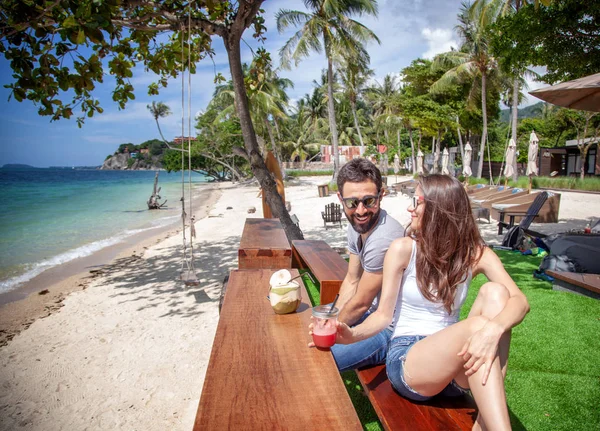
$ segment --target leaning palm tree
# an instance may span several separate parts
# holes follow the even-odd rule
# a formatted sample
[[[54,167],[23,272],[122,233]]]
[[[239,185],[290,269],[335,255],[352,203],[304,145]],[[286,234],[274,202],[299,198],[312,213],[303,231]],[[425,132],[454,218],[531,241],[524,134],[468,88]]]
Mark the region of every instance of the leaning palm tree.
[[[493,22],[496,12],[491,8],[486,7],[483,3],[473,6],[468,3],[462,3],[461,10],[458,16],[459,24],[456,29],[463,39],[463,44],[460,50],[443,53],[436,56],[433,63],[433,67],[451,67],[441,78],[432,85],[430,91],[434,93],[443,92],[449,84],[459,81],[473,80],[470,97],[471,101],[478,86],[476,80],[480,78],[482,120],[483,124],[478,164],[477,179],[482,177],[484,154],[487,139],[487,109],[486,100],[488,88],[488,79],[491,74],[498,71],[498,66],[496,60],[491,54],[489,48],[488,34],[486,31]]]
[[[159,118],[164,118],[172,113],[170,109],[167,105],[162,102],[157,102],[153,101],[151,105],[147,105],[147,109],[149,110],[156,122],[160,135],[164,142],[167,142],[162,133],[159,122]]]
[[[334,158],[334,181],[336,180],[339,169],[338,133],[335,117],[333,91],[333,63],[336,55],[369,58],[363,44],[371,40],[379,41],[376,35],[362,24],[349,17],[355,14],[361,15],[366,14],[377,15],[377,4],[375,0],[304,0],[305,7],[311,12],[287,10],[279,10],[276,15],[278,29],[280,33],[290,26],[301,28],[290,38],[280,50],[281,62],[283,67],[290,68],[292,61],[296,65],[313,51],[320,53],[324,50],[328,63],[328,115],[332,138],[332,143]]]

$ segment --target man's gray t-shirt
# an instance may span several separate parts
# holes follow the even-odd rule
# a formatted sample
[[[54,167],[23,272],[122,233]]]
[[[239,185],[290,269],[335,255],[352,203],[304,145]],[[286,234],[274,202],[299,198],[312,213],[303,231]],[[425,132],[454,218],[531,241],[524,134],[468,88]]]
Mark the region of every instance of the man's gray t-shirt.
[[[404,229],[400,223],[388,214],[382,208],[378,222],[367,238],[364,244],[359,233],[355,231],[351,224],[349,224],[347,234],[349,251],[359,257],[361,265],[364,271],[372,273],[381,273],[383,270],[383,266],[385,255],[392,241],[400,237],[404,237]],[[369,311],[373,311],[376,309],[380,294],[380,293],[374,298],[373,303]]]

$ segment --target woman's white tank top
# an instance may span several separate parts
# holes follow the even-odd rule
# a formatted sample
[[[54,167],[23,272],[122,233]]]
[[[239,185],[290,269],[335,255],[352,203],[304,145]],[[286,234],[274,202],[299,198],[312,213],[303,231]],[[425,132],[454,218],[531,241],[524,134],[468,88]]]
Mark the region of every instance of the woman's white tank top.
[[[416,274],[416,255],[417,251],[416,242],[413,241],[411,257],[409,264],[403,275],[394,315],[394,327],[393,338],[408,335],[430,335],[448,326],[458,322],[461,308],[466,298],[469,285],[473,274],[469,268],[466,281],[458,285],[451,314],[447,312],[442,303],[434,303],[423,297],[417,285]]]

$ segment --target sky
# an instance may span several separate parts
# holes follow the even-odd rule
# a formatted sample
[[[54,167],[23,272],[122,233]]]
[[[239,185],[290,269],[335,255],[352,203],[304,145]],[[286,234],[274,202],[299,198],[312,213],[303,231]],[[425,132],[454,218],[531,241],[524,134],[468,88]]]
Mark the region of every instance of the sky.
[[[205,109],[213,94],[215,73],[220,71],[228,80],[230,76],[225,50],[221,38],[215,37],[212,44],[216,54],[213,60],[206,59],[199,63],[196,74],[191,77],[191,89],[187,86],[188,76],[183,87],[180,78],[171,80],[167,88],[162,90],[158,96],[147,96],[147,86],[158,78],[153,73],[144,71],[142,66],[136,68],[131,82],[135,89],[136,99],[129,102],[124,110],[120,110],[111,97],[114,81],[108,74],[102,84],[97,84],[93,94],[100,102],[105,113],[87,119],[82,128],[78,128],[74,117],[53,122],[37,114],[38,107],[27,101],[8,100],[11,92],[3,86],[14,81],[7,59],[0,57],[0,156],[0,166],[11,163],[27,164],[38,167],[59,166],[98,166],[123,143],[139,144],[151,139],[161,139],[155,123],[146,106],[154,101],[163,102],[169,106],[174,114],[161,120],[160,125],[166,139],[171,140],[178,136],[188,136],[189,111],[192,115],[192,130],[195,114]],[[437,54],[459,46],[460,41],[454,30],[461,0],[378,0],[379,12],[378,17],[366,16],[354,18],[375,32],[382,44],[372,42],[367,47],[376,81],[381,82],[386,74],[397,74],[417,58],[432,58]],[[294,32],[292,28],[279,35],[274,16],[279,9],[305,10],[302,0],[266,0],[263,4],[267,30],[264,48],[270,53],[275,67],[279,66],[279,50]],[[291,100],[296,101],[313,90],[313,80],[318,80],[327,63],[324,56],[314,53],[291,70],[282,70],[279,75],[294,81],[294,88],[288,91]],[[242,39],[255,50],[259,46],[248,29]],[[242,61],[250,62],[252,58],[251,50],[242,42]],[[540,100],[530,96],[521,106],[525,106]],[[529,91],[545,85],[529,82]],[[182,111],[182,88],[185,108]]]

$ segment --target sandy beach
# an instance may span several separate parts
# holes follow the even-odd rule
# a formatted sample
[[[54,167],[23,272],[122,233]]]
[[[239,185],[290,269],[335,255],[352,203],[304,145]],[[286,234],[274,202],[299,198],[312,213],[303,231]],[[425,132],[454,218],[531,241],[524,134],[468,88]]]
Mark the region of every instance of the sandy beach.
[[[196,213],[194,252],[194,265],[200,281],[200,286],[186,287],[178,278],[182,268],[182,233],[172,230],[130,245],[108,264],[61,280],[38,285],[38,291],[48,289],[48,294],[33,293],[25,299],[0,306],[0,383],[0,430],[191,430],[194,420],[218,319],[218,302],[224,277],[237,265],[237,250],[245,219],[249,217],[261,217],[261,202],[256,181],[244,184],[215,184],[208,200]],[[327,203],[338,201],[335,195],[319,198],[316,185],[329,181],[327,177],[303,177],[286,183],[286,199],[291,205],[306,239],[323,239],[334,247],[346,247],[345,227],[324,229],[320,212]],[[561,191],[559,224],[532,224],[532,230],[548,233],[582,228],[594,217],[600,216],[600,195]],[[403,224],[409,222],[409,198],[399,194],[383,198],[382,207]],[[496,235],[496,222],[479,221],[482,234],[488,244],[499,244],[503,237]],[[256,213],[248,214],[248,208],[256,208]],[[397,176],[398,181],[408,178]]]

